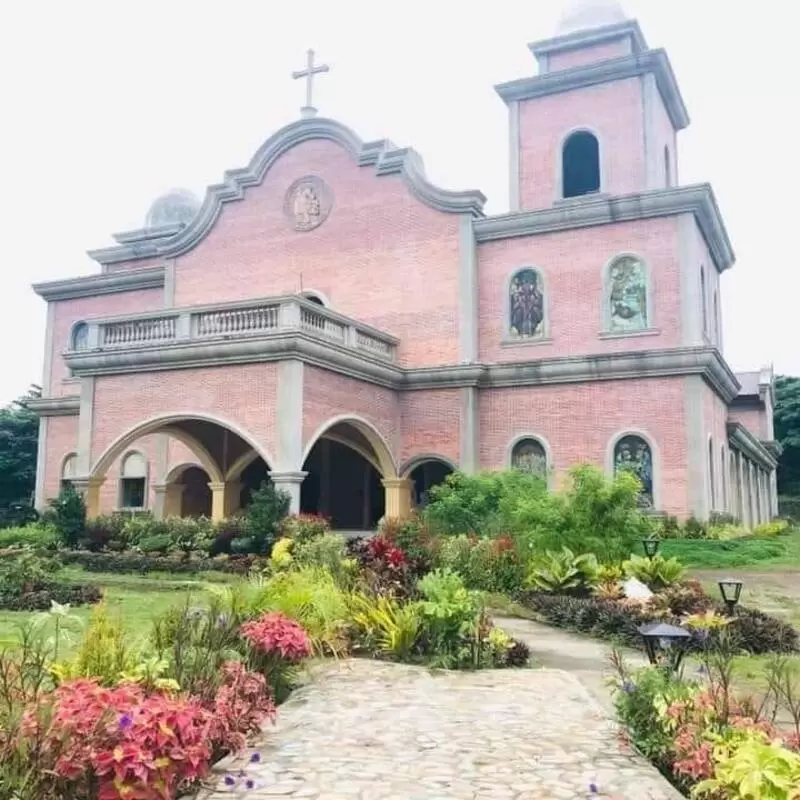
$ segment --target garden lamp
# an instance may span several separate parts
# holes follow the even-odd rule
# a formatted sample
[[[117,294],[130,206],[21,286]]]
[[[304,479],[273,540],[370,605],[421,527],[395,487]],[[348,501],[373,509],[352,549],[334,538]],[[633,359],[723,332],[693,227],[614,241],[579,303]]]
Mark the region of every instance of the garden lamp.
[[[638,633],[642,636],[650,663],[654,665],[667,665],[671,672],[676,672],[679,668],[684,654],[685,646],[691,638],[691,634],[683,628],[663,623],[654,623],[638,627]]]
[[[718,582],[719,589],[723,600],[727,606],[729,612],[732,616],[739,601],[743,586],[743,581],[732,578],[726,578]]]
[[[646,556],[651,559],[657,555],[660,545],[660,540],[655,537],[649,537],[642,540],[642,545]]]

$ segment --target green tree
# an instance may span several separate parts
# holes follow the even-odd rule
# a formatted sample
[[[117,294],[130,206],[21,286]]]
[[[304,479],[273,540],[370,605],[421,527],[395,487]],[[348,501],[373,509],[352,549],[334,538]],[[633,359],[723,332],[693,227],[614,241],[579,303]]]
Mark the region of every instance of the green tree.
[[[783,495],[796,496],[800,495],[800,377],[778,376],[775,382],[775,404],[774,415],[775,435],[784,450],[779,461],[777,476],[779,493]]]
[[[33,496],[35,488],[38,432],[38,416],[27,406],[30,400],[41,396],[41,389],[37,386],[32,386],[26,395],[0,410],[0,527],[25,523],[35,516],[33,509]]]
[[[289,513],[290,505],[290,495],[284,491],[278,489],[270,482],[264,482],[259,489],[254,492],[245,512],[248,543],[251,551],[260,554],[269,554],[277,536],[280,523]]]

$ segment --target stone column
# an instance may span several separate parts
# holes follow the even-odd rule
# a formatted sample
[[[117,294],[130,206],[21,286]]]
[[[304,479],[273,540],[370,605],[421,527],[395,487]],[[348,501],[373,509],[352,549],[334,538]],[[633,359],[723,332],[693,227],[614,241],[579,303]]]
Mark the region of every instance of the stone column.
[[[208,486],[212,493],[212,502],[211,517],[212,521],[216,522],[225,518],[226,514],[226,492],[227,484],[224,482],[212,482],[208,482]]]
[[[105,481],[105,477],[101,478],[77,478],[72,480],[72,486],[83,495],[86,508],[86,519],[93,519],[100,516],[100,489]]]
[[[173,482],[168,484],[157,484],[153,486],[155,497],[155,502],[153,511],[154,515],[157,519],[163,519],[169,517],[178,517],[182,516],[182,496],[185,489],[185,485]]]
[[[300,471],[290,471],[280,472],[274,471],[269,473],[271,479],[276,488],[284,491],[288,493],[290,497],[290,513],[295,514],[300,513],[300,496],[302,483],[308,472]]]
[[[382,481],[385,491],[385,517],[388,519],[392,518],[397,519],[404,519],[410,516],[412,507],[411,498],[412,481],[407,478],[389,478]]]
[[[225,516],[230,518],[241,506],[241,497],[242,485],[241,481],[228,481],[226,484],[225,499]]]

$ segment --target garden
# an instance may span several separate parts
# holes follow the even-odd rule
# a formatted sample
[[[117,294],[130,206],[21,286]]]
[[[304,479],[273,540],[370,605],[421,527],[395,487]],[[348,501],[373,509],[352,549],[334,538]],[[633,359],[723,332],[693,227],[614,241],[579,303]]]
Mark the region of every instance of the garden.
[[[219,522],[120,514],[87,521],[80,496],[66,491],[37,522],[0,533],[0,800],[171,798],[196,790],[223,756],[240,751],[275,717],[312,660],[351,656],[451,670],[522,668],[530,665],[530,649],[493,622],[500,609],[607,641],[615,653],[617,712],[633,743],[681,792],[709,798],[793,798],[800,783],[800,640],[790,618],[749,605],[746,594],[724,603],[715,582],[694,579],[688,567],[736,566],[730,553],[769,553],[761,563],[789,564],[798,548],[797,532],[781,521],[748,532],[722,516],[705,523],[652,517],[640,509],[637,478],[624,472],[611,480],[592,467],[580,466],[564,490],[550,493],[538,477],[511,470],[472,476],[456,473],[434,490],[422,513],[404,521],[387,519],[370,539],[344,540],[320,517],[288,515],[288,497],[269,485],[260,488],[244,515]],[[760,663],[757,686],[739,679],[736,665],[743,659]],[[632,671],[621,652],[646,649],[652,666]],[[247,791],[249,778],[232,776],[232,789]]]

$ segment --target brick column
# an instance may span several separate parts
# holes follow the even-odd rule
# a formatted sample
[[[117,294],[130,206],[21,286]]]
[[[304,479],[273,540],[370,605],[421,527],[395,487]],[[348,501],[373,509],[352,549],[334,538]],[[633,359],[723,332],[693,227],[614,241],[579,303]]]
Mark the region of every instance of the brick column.
[[[411,497],[412,481],[407,478],[389,478],[382,481],[385,491],[385,518],[405,519],[410,516],[412,508]]]

